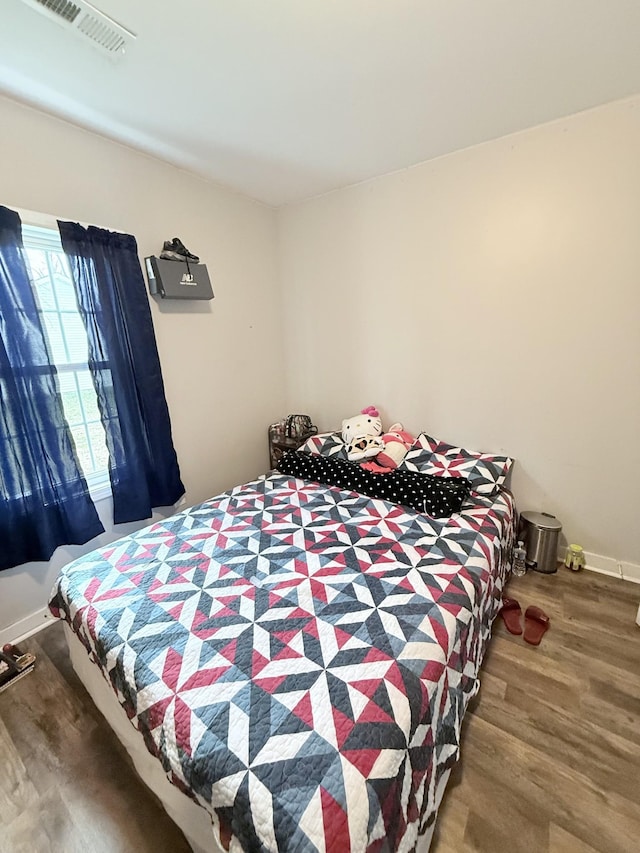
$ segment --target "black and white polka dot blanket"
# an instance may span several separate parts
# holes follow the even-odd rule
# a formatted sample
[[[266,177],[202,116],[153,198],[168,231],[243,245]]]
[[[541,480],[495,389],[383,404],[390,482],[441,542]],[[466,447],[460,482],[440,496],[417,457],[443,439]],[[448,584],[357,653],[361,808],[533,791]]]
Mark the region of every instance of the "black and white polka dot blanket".
[[[371,497],[387,500],[402,506],[406,506],[436,518],[449,516],[460,511],[463,501],[468,496],[469,481],[460,477],[435,476],[409,471],[391,471],[380,474],[365,470],[356,462],[297,451],[291,451],[283,455],[278,464],[278,470],[284,474],[348,490]]]

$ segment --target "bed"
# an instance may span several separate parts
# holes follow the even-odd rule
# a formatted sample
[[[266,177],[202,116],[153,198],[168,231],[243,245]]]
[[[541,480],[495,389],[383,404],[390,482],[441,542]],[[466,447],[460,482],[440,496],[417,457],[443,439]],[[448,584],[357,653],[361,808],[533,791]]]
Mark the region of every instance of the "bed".
[[[155,791],[196,851],[324,851],[331,853],[427,850],[448,774],[458,756],[461,724],[469,700],[479,690],[478,672],[500,603],[514,535],[515,507],[511,493],[502,488],[489,495],[471,493],[457,514],[437,519],[393,502],[275,472],[170,517],[71,563],[61,572],[50,601],[53,614],[65,620],[72,661],[89,692],[131,754],[141,776]]]

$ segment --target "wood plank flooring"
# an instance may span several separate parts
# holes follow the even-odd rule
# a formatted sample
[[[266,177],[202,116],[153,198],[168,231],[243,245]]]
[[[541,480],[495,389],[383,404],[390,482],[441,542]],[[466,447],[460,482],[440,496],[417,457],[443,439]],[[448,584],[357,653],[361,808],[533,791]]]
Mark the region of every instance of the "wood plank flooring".
[[[155,797],[139,779],[126,752],[92,702],[71,666],[61,623],[55,623],[21,645],[37,654],[36,670],[0,694],[0,853],[177,853],[189,853],[190,848],[181,832],[165,813]]]
[[[482,670],[480,695],[473,700],[463,726],[462,759],[453,772],[439,815],[431,853],[502,853],[635,853],[640,850],[640,628],[634,624],[640,597],[640,586],[589,572],[575,574],[561,567],[555,575],[532,574],[510,581],[507,594],[519,600],[524,614],[527,605],[539,605],[550,617],[551,627],[537,648],[508,633],[498,618]]]
[[[555,576],[533,574],[510,582],[508,594],[520,600],[523,610],[531,603],[542,607],[551,618],[551,627],[538,649],[509,634],[498,619],[481,676],[481,691],[469,709],[463,729],[462,760],[453,771],[438,820],[432,853],[525,853],[635,853],[640,850],[640,629],[634,623],[640,596],[640,586],[591,573],[574,574],[562,568]],[[0,853],[187,853],[189,848],[183,836],[136,775],[125,752],[79,683],[68,659],[61,624],[54,624],[23,645],[38,654],[37,670],[0,695]]]

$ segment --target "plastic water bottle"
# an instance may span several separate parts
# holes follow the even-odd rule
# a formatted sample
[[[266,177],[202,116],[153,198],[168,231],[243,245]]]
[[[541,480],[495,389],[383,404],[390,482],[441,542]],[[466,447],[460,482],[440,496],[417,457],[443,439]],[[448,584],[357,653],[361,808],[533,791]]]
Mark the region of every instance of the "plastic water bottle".
[[[524,543],[521,539],[513,550],[512,569],[513,576],[518,577],[523,577],[526,573],[526,551],[524,547]]]

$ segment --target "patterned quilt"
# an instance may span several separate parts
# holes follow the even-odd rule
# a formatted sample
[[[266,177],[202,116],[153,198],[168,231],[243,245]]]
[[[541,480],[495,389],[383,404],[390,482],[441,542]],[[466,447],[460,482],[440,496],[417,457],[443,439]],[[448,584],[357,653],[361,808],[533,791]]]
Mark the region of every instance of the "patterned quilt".
[[[218,839],[231,837],[231,850],[339,853],[410,851],[435,816],[439,779],[457,758],[461,723],[468,701],[477,689],[477,675],[501,595],[513,533],[515,509],[510,493],[475,498],[449,519],[435,519],[383,500],[276,474],[239,487],[76,560],[62,571],[51,598],[52,613],[67,620],[110,682],[126,712],[171,780],[210,812]]]

